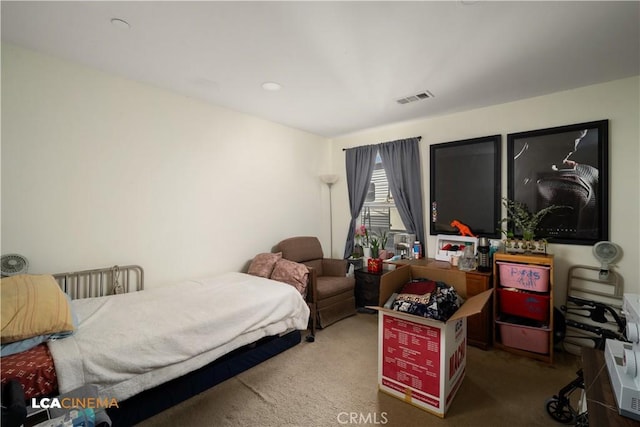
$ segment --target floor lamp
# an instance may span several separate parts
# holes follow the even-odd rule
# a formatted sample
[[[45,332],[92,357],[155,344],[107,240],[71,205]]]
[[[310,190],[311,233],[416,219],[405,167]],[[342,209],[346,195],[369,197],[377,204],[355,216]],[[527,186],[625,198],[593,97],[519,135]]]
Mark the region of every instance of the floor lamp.
[[[320,176],[321,181],[327,185],[329,189],[330,202],[330,254],[329,258],[333,257],[332,249],[333,251],[333,240],[332,235],[333,237],[332,218],[332,198],[331,191],[332,187],[338,180],[340,176],[333,174],[326,174]]]

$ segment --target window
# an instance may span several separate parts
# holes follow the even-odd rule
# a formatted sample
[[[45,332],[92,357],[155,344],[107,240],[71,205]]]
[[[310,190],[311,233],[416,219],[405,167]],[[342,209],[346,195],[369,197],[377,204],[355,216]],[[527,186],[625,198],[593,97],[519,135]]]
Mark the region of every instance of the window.
[[[406,232],[406,229],[395,206],[392,195],[390,191],[386,174],[379,154],[377,154],[374,168],[368,193],[359,216],[359,225],[365,225],[366,228],[378,234],[386,232],[388,237],[386,249],[392,249],[393,243],[393,234],[400,232]]]

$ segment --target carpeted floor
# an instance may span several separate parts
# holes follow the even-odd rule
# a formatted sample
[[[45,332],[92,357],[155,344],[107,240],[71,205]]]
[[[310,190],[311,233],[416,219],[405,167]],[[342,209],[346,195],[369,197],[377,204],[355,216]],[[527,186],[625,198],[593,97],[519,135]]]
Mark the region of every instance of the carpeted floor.
[[[203,393],[140,424],[141,427],[210,426],[330,426],[353,425],[420,426],[561,426],[548,416],[545,409],[545,401],[573,379],[581,364],[577,357],[567,353],[556,353],[553,365],[495,350],[484,351],[469,346],[467,357],[467,374],[445,418],[438,417],[379,391],[377,387],[377,315],[357,314],[318,332],[314,343],[303,342],[295,347]]]

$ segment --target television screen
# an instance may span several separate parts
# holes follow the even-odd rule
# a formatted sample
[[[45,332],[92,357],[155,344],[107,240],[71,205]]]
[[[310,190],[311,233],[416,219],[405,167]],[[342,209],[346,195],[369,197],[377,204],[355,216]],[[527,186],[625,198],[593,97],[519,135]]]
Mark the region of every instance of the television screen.
[[[501,135],[430,145],[430,198],[431,204],[430,231],[431,235],[442,234],[459,234],[459,229],[451,225],[454,220],[467,226],[474,235],[496,238],[500,238],[501,198]]]

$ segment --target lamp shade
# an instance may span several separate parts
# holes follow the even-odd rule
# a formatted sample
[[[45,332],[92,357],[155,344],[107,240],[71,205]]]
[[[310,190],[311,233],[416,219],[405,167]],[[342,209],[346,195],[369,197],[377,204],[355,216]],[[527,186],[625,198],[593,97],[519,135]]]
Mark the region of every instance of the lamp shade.
[[[339,180],[339,175],[335,174],[324,174],[320,176],[321,181],[326,184],[331,185],[335,183]]]

